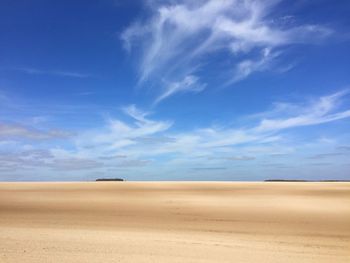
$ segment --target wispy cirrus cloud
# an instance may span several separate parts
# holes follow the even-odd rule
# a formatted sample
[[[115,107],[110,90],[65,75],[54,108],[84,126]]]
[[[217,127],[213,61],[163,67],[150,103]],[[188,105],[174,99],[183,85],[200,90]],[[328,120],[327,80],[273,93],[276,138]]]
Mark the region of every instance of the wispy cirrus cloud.
[[[22,139],[37,140],[60,139],[64,139],[70,137],[71,137],[72,134],[66,131],[60,130],[59,129],[53,130],[39,130],[35,128],[24,126],[20,124],[6,123],[0,123],[0,141],[2,138],[7,139]]]
[[[284,52],[282,48],[289,45],[312,43],[317,43],[332,34],[332,30],[324,26],[304,24],[298,25],[291,25],[284,23],[278,23],[278,18],[271,22],[280,1],[272,0],[265,1],[247,0],[232,0],[218,1],[214,0],[192,1],[147,1],[150,12],[150,17],[142,21],[136,21],[123,32],[121,37],[127,50],[137,52],[140,59],[139,64],[140,82],[152,81],[161,87],[161,92],[155,102],[159,102],[177,93],[196,90],[198,92],[202,90],[189,85],[188,77],[196,78],[196,82],[206,84],[200,73],[203,67],[208,65],[215,67],[217,60],[212,59],[211,55],[223,52],[232,62],[231,66],[225,68],[221,74],[227,76],[226,84],[230,84],[242,80],[255,72],[267,71]],[[288,68],[292,62],[288,62]]]
[[[350,151],[350,146],[344,145],[343,146],[339,146],[338,149],[341,150],[346,151]]]
[[[79,147],[89,148],[92,147],[105,145],[102,149],[110,149],[111,152],[114,149],[121,149],[125,147],[135,145],[140,138],[151,137],[166,131],[172,126],[172,122],[168,121],[159,121],[151,120],[148,116],[152,113],[142,111],[134,105],[130,105],[121,109],[122,111],[134,121],[131,123],[127,123],[118,119],[108,119],[108,125],[102,129],[93,130],[83,133],[77,141]]]
[[[350,117],[350,109],[342,111],[335,111],[339,106],[341,104],[342,100],[349,92],[348,90],[344,90],[331,95],[322,97],[307,106],[297,106],[286,103],[282,105],[286,109],[293,109],[292,112],[285,112],[286,116],[288,114],[289,116],[285,118],[263,119],[260,123],[256,128],[256,130],[261,132],[268,131],[276,131],[284,129],[296,127],[313,125],[330,122]],[[296,111],[297,115],[293,117],[293,111]],[[281,112],[279,107],[276,112]]]
[[[227,85],[237,82],[246,78],[250,75],[255,72],[261,72],[271,69],[269,68],[273,65],[275,58],[279,57],[277,56],[280,54],[276,52],[272,53],[270,48],[264,48],[261,53],[261,57],[255,60],[251,59],[247,59],[240,62],[235,66],[235,68],[233,76],[226,84]]]
[[[342,156],[346,156],[346,154],[341,152],[332,152],[334,153],[329,153],[317,154],[310,157],[308,158],[311,159],[325,159],[335,157]]]
[[[191,92],[196,93],[200,92],[205,89],[206,85],[207,84],[199,83],[199,78],[195,76],[191,75],[188,75],[182,80],[178,82],[173,82],[165,84],[165,87],[163,93],[157,98],[156,99],[154,103],[156,104],[169,97],[177,93],[179,93],[184,92],[182,93]]]
[[[266,145],[272,146],[283,139],[283,130],[306,126],[318,125],[350,117],[350,109],[341,109],[344,101],[349,99],[346,90],[326,96],[316,98],[308,102],[295,104],[277,103],[276,108],[265,113],[269,118],[264,118],[264,113],[259,114],[259,120],[253,120],[250,127],[239,127],[213,126],[198,128],[190,131],[174,132],[171,128],[173,124],[171,121],[161,121],[150,119],[150,113],[142,111],[133,105],[124,108],[123,111],[133,120],[132,124],[115,119],[110,120],[104,130],[93,131],[79,136],[77,140],[77,146],[89,154],[110,155],[125,155],[131,158],[139,158],[146,159],[171,155],[183,158],[195,158],[205,155],[212,161],[244,161],[255,160],[257,156],[251,155],[260,153],[269,154],[284,153],[280,147],[266,147]],[[243,147],[248,150],[237,151]],[[259,145],[264,146],[259,150]],[[284,105],[282,110],[280,105]],[[285,151],[290,152],[289,148]],[[151,143],[147,143],[150,139]]]
[[[252,156],[231,156],[233,157],[229,157],[225,158],[228,160],[239,161],[248,161],[255,160],[256,158]]]
[[[225,170],[228,168],[226,167],[194,167],[190,169],[193,169],[191,170],[200,171],[210,171],[221,170]]]
[[[157,120],[156,114],[142,110],[135,105],[131,105],[121,108],[127,119],[111,118],[107,119],[104,126],[94,129],[85,130],[69,137],[64,133],[36,129],[18,125],[0,124],[0,142],[4,141],[4,145],[0,145],[0,163],[6,173],[13,171],[27,169],[46,169],[46,171],[69,172],[79,173],[90,170],[106,172],[110,169],[123,169],[124,173],[136,169],[151,169],[155,173],[169,169],[176,169],[180,167],[188,171],[194,167],[209,170],[213,168],[224,167],[228,169],[233,166],[237,168],[245,166],[252,162],[258,165],[261,159],[268,158],[276,153],[280,156],[288,153],[289,158],[296,150],[295,145],[289,144],[284,135],[285,130],[337,121],[341,119],[350,118],[350,109],[344,107],[349,99],[349,94],[346,90],[336,93],[302,102],[292,103],[279,102],[269,111],[258,113],[252,118],[248,118],[249,125],[235,127],[224,125],[207,126],[199,128],[180,131],[176,129],[176,123],[169,120]],[[316,159],[326,158],[334,145],[326,142],[328,149],[323,151],[312,151],[304,156],[304,160],[311,160],[307,157],[319,155]],[[67,139],[65,144],[57,146],[42,143],[59,138]],[[317,145],[322,144],[317,139]]]
[[[53,70],[44,70],[36,68],[18,67],[20,68],[11,68],[11,70],[13,70],[21,72],[28,74],[35,75],[49,75],[65,77],[78,78],[86,78],[91,77],[91,75],[78,72],[71,71]]]
[[[49,168],[60,171],[66,171],[83,170],[87,170],[99,168],[103,167],[103,163],[97,161],[93,159],[83,158],[68,158],[64,159],[55,159],[45,165]]]

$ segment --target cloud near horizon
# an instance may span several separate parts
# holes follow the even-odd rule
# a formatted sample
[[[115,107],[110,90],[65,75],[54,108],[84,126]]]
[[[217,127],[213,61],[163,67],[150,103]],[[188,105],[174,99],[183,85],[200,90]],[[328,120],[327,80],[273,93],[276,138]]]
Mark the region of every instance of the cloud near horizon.
[[[231,0],[219,1],[213,0],[191,1],[179,1],[148,1],[149,17],[145,19],[136,21],[123,31],[121,38],[127,51],[138,53],[139,75],[139,82],[142,86],[146,83],[153,83],[159,88],[160,92],[154,103],[158,103],[178,93],[191,92],[197,93],[203,90],[206,86],[205,78],[201,76],[201,70],[206,67],[214,68],[219,65],[216,59],[211,59],[211,55],[223,53],[226,59],[230,61],[230,65],[218,73],[218,77],[226,86],[242,80],[256,72],[268,71],[277,65],[289,69],[294,61],[278,61],[286,51],[283,47],[299,44],[319,43],[333,33],[332,29],[316,24],[286,25],[281,17],[276,17],[275,11],[281,1],[273,0],[262,1],[252,0]]]
[[[227,163],[237,163],[256,162],[260,156],[289,154],[295,152],[295,144],[290,145],[283,134],[284,130],[306,126],[319,125],[350,117],[350,109],[343,109],[344,102],[349,100],[349,91],[342,91],[301,103],[275,103],[273,109],[254,116],[250,127],[210,126],[187,131],[176,132],[172,129],[176,123],[168,120],[161,121],[150,118],[153,113],[142,111],[133,104],[121,109],[130,118],[128,122],[117,119],[107,119],[105,127],[83,131],[71,138],[69,146],[42,150],[23,145],[22,150],[9,150],[0,156],[0,162],[3,168],[13,172],[20,167],[39,167],[59,171],[101,170],[114,168],[133,169],[150,166],[154,168],[165,165],[180,165],[188,168],[200,166],[202,170],[209,170],[213,167],[227,167]],[[50,132],[44,134],[27,130],[22,127],[12,127],[1,125],[0,130],[0,142],[6,142],[5,138],[14,140],[27,139],[34,141],[61,138],[61,135]],[[314,152],[325,159],[334,156]],[[162,165],[156,160],[163,159]],[[207,160],[203,167],[203,158]]]
[[[20,124],[8,123],[1,123],[0,121],[0,138],[7,139],[17,139],[40,140],[63,139],[64,139],[68,138],[72,136],[72,134],[66,131],[61,130],[57,129],[43,130],[39,130],[35,128],[26,126]]]
[[[350,75],[346,73],[350,67],[349,39],[345,33],[349,26],[350,5],[340,0],[336,5],[328,1],[246,0],[150,0],[130,1],[125,0],[118,7],[109,1],[72,1],[68,2],[32,1],[24,7],[8,0],[0,4],[0,22],[9,26],[2,33],[5,40],[0,63],[0,180],[90,180],[96,177],[122,177],[129,180],[257,180],[286,177],[309,179],[349,177],[350,135]]]

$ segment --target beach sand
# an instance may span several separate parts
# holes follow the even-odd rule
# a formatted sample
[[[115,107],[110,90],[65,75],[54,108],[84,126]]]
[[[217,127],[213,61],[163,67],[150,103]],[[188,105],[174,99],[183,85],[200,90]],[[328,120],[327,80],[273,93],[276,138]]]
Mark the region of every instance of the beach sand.
[[[190,182],[91,182],[87,183],[0,183],[0,263],[15,262],[37,263],[44,262],[179,262],[269,262],[297,263],[310,262],[321,263],[350,262],[350,183],[292,183]]]

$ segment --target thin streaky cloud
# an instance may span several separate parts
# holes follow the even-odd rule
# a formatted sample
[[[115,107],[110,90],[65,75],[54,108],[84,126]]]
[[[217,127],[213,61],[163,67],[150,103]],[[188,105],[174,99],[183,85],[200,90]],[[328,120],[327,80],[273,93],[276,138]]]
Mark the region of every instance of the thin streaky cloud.
[[[228,160],[237,161],[248,161],[255,160],[256,158],[252,156],[231,156],[233,157],[229,157],[225,158]]]
[[[151,114],[150,112],[146,112],[139,109],[133,104],[122,108],[123,112],[131,117],[136,120],[141,122],[145,122],[146,123],[151,121],[146,118],[146,117]]]
[[[322,97],[312,103],[308,106],[304,107],[300,107],[297,110],[300,114],[286,118],[267,119],[263,119],[260,123],[255,129],[260,132],[269,131],[273,131],[296,127],[313,125],[330,122],[350,117],[350,110],[347,110],[338,112],[334,112],[340,105],[345,97],[349,92],[348,90],[344,90],[327,96]],[[290,108],[295,108],[297,107],[290,106]]]
[[[309,159],[322,159],[336,157],[342,156],[346,156],[346,154],[341,152],[334,152],[332,153],[327,153],[319,154],[309,157]]]
[[[237,64],[235,69],[233,73],[233,78],[226,83],[226,85],[229,85],[233,83],[237,82],[246,78],[250,75],[256,72],[261,72],[269,70],[272,66],[272,65],[275,60],[279,55],[277,52],[271,53],[271,51],[269,48],[265,48],[261,53],[261,57],[255,60],[249,59],[242,61]]]
[[[292,105],[288,108],[298,108],[296,114],[281,112],[277,109],[274,118],[256,120],[250,127],[214,127],[210,126],[187,131],[175,132],[170,130],[174,123],[170,121],[162,121],[151,119],[148,112],[144,112],[133,105],[124,108],[124,112],[133,120],[131,124],[117,119],[111,119],[103,130],[88,132],[77,137],[77,145],[81,148],[88,149],[93,145],[91,154],[95,154],[97,148],[103,156],[113,154],[122,154],[146,158],[171,154],[180,155],[189,158],[201,156],[208,156],[210,160],[234,161],[254,160],[257,156],[251,156],[250,152],[271,154],[292,151],[291,146],[286,146],[283,150],[279,147],[262,147],[262,152],[249,147],[243,152],[238,152],[233,149],[245,145],[255,145],[255,149],[260,145],[272,145],[283,142],[283,131],[299,127],[318,125],[350,117],[350,110],[338,111],[342,101],[346,99],[347,94],[342,91],[315,99],[308,103]],[[151,138],[151,144],[145,143],[145,138]],[[228,156],[223,158],[217,156]],[[270,111],[269,115],[273,115]]]
[[[64,139],[68,138],[72,136],[72,133],[65,131],[57,129],[55,130],[53,129],[44,131],[31,127],[27,127],[23,125],[19,124],[7,123],[0,123],[0,139],[2,138],[13,139],[20,139],[39,140],[60,139]]]
[[[257,72],[272,70],[278,66],[282,68],[289,68],[293,61],[280,61],[280,57],[286,52],[283,47],[294,45],[319,43],[333,34],[333,30],[322,25],[312,24],[295,25],[286,23],[273,23],[266,17],[274,17],[279,1],[229,0],[225,1],[207,0],[198,2],[188,1],[149,1],[147,6],[150,10],[151,15],[147,20],[134,22],[120,34],[124,45],[129,52],[136,51],[141,54],[139,62],[140,83],[151,82],[161,90],[160,94],[155,100],[155,104],[177,93],[185,90],[186,84],[178,88],[178,84],[183,82],[189,76],[196,76],[198,83],[206,83],[198,74],[202,67],[202,63],[215,68],[216,64],[211,59],[211,55],[223,51],[233,64],[219,73],[227,76],[227,80],[223,82],[229,85],[242,80]],[[254,59],[255,52],[260,52],[261,56]]]
[[[13,68],[11,69],[17,71],[22,72],[27,74],[36,75],[51,75],[64,77],[79,78],[88,78],[93,76],[91,75],[78,72],[65,71],[57,70],[45,70],[34,68]]]
[[[268,156],[277,152],[290,152],[295,145],[283,144],[283,130],[310,125],[316,125],[340,119],[331,116],[340,116],[344,119],[350,117],[349,110],[340,111],[341,103],[347,99],[348,94],[344,92],[336,92],[336,93],[314,99],[310,102],[290,105],[284,109],[298,109],[295,116],[290,112],[286,117],[286,112],[278,108],[274,114],[270,112],[268,116],[276,116],[269,119],[270,123],[266,127],[266,119],[255,120],[250,127],[209,126],[185,131],[170,130],[174,122],[150,117],[152,113],[140,109],[135,105],[127,106],[121,109],[129,118],[128,122],[117,119],[108,119],[104,127],[83,131],[72,137],[57,131],[43,131],[33,128],[28,128],[17,125],[0,125],[0,141],[14,140],[19,143],[24,139],[30,142],[69,138],[72,144],[68,147],[52,147],[43,152],[23,150],[15,155],[5,151],[0,160],[1,165],[7,169],[41,167],[59,172],[70,171],[81,171],[93,169],[101,171],[108,168],[149,169],[153,167],[181,167],[188,169],[213,171],[232,166],[243,165],[255,160],[259,160],[261,156]],[[292,122],[289,119],[302,119],[306,112],[309,112],[308,121]],[[207,160],[206,167],[198,162],[198,156],[206,156]],[[161,166],[157,166],[159,159],[164,159]],[[10,143],[6,146],[9,150],[14,145]],[[325,155],[318,158],[326,158]],[[156,111],[152,115],[157,115]],[[275,137],[279,139],[277,143]]]
[[[225,170],[228,168],[226,167],[194,167],[190,169],[193,169],[191,170],[200,171],[206,171],[221,170]]]
[[[337,147],[337,149],[346,151],[350,151],[350,146],[341,146]]]
[[[23,9],[13,1],[6,1],[4,12],[8,27],[0,33],[5,42],[1,47],[0,78],[0,180],[62,180],[83,180],[114,176],[131,180],[191,180],[195,179],[232,180],[258,180],[283,176],[308,179],[325,178],[348,178],[350,109],[350,74],[346,74],[350,64],[350,38],[344,33],[348,27],[350,7],[344,0],[334,4],[328,1],[248,0],[118,0],[120,5],[114,5],[112,1],[89,1],[88,5],[81,0],[69,5],[64,1],[44,1],[33,1]],[[32,23],[17,23],[37,16],[39,8],[42,14]],[[316,163],[331,163],[318,168]],[[87,19],[87,14],[93,15],[94,19]],[[51,18],[59,16],[61,22]]]
[[[188,75],[182,80],[178,82],[174,82],[168,83],[165,86],[163,93],[161,93],[159,97],[154,101],[154,105],[159,103],[165,99],[177,93],[187,93],[189,92],[196,93],[200,92],[204,90],[207,84],[199,83],[199,78],[195,76],[191,75]]]

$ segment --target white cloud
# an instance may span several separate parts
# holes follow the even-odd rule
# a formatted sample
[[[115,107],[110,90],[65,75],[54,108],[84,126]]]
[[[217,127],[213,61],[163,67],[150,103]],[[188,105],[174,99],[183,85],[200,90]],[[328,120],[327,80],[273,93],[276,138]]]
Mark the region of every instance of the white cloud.
[[[225,127],[212,126],[187,131],[177,132],[170,130],[172,122],[153,120],[149,118],[149,114],[138,109],[134,105],[124,108],[124,112],[134,119],[133,123],[129,124],[116,119],[110,120],[104,130],[94,131],[81,135],[77,141],[78,148],[84,153],[84,157],[115,155],[125,155],[130,158],[145,159],[168,156],[190,160],[199,156],[211,156],[215,159],[221,155],[221,160],[251,160],[251,154],[271,154],[289,152],[293,151],[293,145],[280,148],[284,141],[283,130],[305,126],[316,125],[350,117],[350,109],[339,110],[347,95],[346,91],[315,99],[310,102],[301,104],[276,103],[276,108],[265,113],[257,114],[258,120],[252,119],[250,127]]]
[[[147,117],[150,113],[149,112],[145,112],[140,110],[134,105],[130,105],[126,107],[123,107],[122,110],[128,115],[134,119],[143,123],[149,123],[150,121],[146,119],[146,115]]]
[[[119,149],[124,147],[133,145],[137,143],[137,139],[140,138],[156,135],[167,130],[172,126],[172,122],[166,121],[156,121],[152,120],[147,117],[150,113],[142,111],[133,104],[122,109],[126,114],[132,118],[133,122],[129,124],[117,119],[109,119],[107,127],[100,129],[86,132],[79,137],[77,141],[79,147],[86,148],[98,145],[103,145],[103,148],[107,150]]]
[[[248,161],[255,160],[256,158],[252,156],[234,156],[233,157],[229,157],[225,158],[228,160],[239,161]]]
[[[322,97],[317,100],[310,105],[298,109],[297,112],[301,112],[297,115],[286,118],[267,119],[263,119],[259,125],[256,130],[260,132],[269,131],[276,131],[284,129],[296,127],[313,125],[330,122],[337,120],[346,118],[350,117],[350,110],[347,110],[339,112],[333,112],[340,104],[341,98],[347,95],[348,91],[342,91],[331,95]],[[286,108],[296,108],[291,106],[288,107],[285,105]]]
[[[25,67],[21,68],[13,68],[13,70],[14,70],[28,74],[35,75],[51,75],[64,77],[81,78],[86,78],[91,77],[91,75],[78,72],[69,71],[55,70],[45,70],[34,68],[28,68]]]
[[[39,140],[60,139],[64,139],[70,137],[71,137],[72,134],[68,132],[61,130],[39,130],[31,127],[27,127],[19,124],[4,123],[0,123],[0,141],[2,138],[9,139],[20,139]]]
[[[191,167],[202,167],[205,161],[205,167],[228,167],[249,165],[250,161],[257,163],[273,154],[292,154],[298,150],[294,139],[292,143],[285,137],[284,130],[304,126],[317,125],[341,119],[350,118],[350,109],[344,107],[349,97],[347,90],[301,103],[275,103],[275,108],[269,111],[257,114],[252,118],[248,118],[250,124],[242,127],[222,126],[209,126],[183,131],[178,131],[171,121],[158,120],[151,117],[152,113],[141,110],[134,105],[121,108],[130,120],[108,119],[103,127],[96,129],[84,131],[71,138],[59,147],[48,144],[42,144],[44,138],[51,138],[52,133],[38,133],[15,126],[11,129],[0,129],[1,136],[6,138],[10,133],[14,137],[10,140],[6,139],[4,145],[0,143],[0,163],[6,172],[27,169],[41,169],[59,172],[82,171],[93,169],[102,172],[110,168],[129,170],[142,169],[143,172],[150,171],[157,173],[166,169],[173,170],[178,168],[190,170]],[[318,137],[313,144],[303,143],[300,148],[309,153],[308,156],[331,151],[336,145],[327,142],[321,143]],[[21,137],[31,141],[32,145],[21,144],[15,142],[21,142]]]
[[[140,76],[140,82],[149,81],[153,82],[162,87],[165,81],[165,88],[155,101],[158,102],[184,90],[177,87],[190,76],[196,76],[196,82],[205,84],[204,80],[199,79],[202,65],[210,65],[213,69],[215,65],[210,56],[216,52],[225,52],[226,56],[232,61],[232,67],[221,73],[228,73],[236,71],[232,81],[232,74],[228,74],[230,83],[242,80],[257,71],[264,71],[269,69],[272,63],[278,55],[283,53],[281,49],[285,45],[312,43],[321,41],[332,33],[330,29],[317,25],[294,25],[272,23],[271,18],[280,1],[272,0],[261,1],[251,0],[225,0],[181,1],[149,1],[148,6],[152,15],[144,21],[135,22],[125,30],[121,36],[125,46],[130,51],[134,50],[141,52],[139,64]],[[263,55],[258,59],[251,58],[257,51]],[[291,61],[286,64],[291,65]]]
[[[103,163],[101,162],[96,161],[92,159],[76,158],[69,158],[65,159],[58,159],[52,160],[54,161],[46,165],[55,170],[64,171],[85,170],[89,170],[99,168],[103,166]]]
[[[256,60],[248,59],[238,63],[234,72],[234,75],[232,79],[228,81],[228,84],[230,84],[241,80],[246,78],[250,75],[255,72],[262,72],[268,70],[271,66],[272,63],[279,54],[277,52],[271,53],[271,50],[268,48],[264,48],[266,49],[263,49],[261,53],[262,53],[260,58]]]
[[[200,92],[205,89],[206,84],[202,84],[197,81],[199,81],[198,77],[192,75],[188,75],[182,80],[178,82],[172,82],[167,84],[162,94],[155,100],[155,104],[159,103],[160,102],[173,94],[183,92],[181,93],[189,92],[193,92],[195,93]]]
[[[112,167],[119,167],[123,168],[130,167],[142,167],[147,165],[151,162],[150,160],[134,159],[128,159],[130,160],[125,160],[118,163],[114,166]]]

